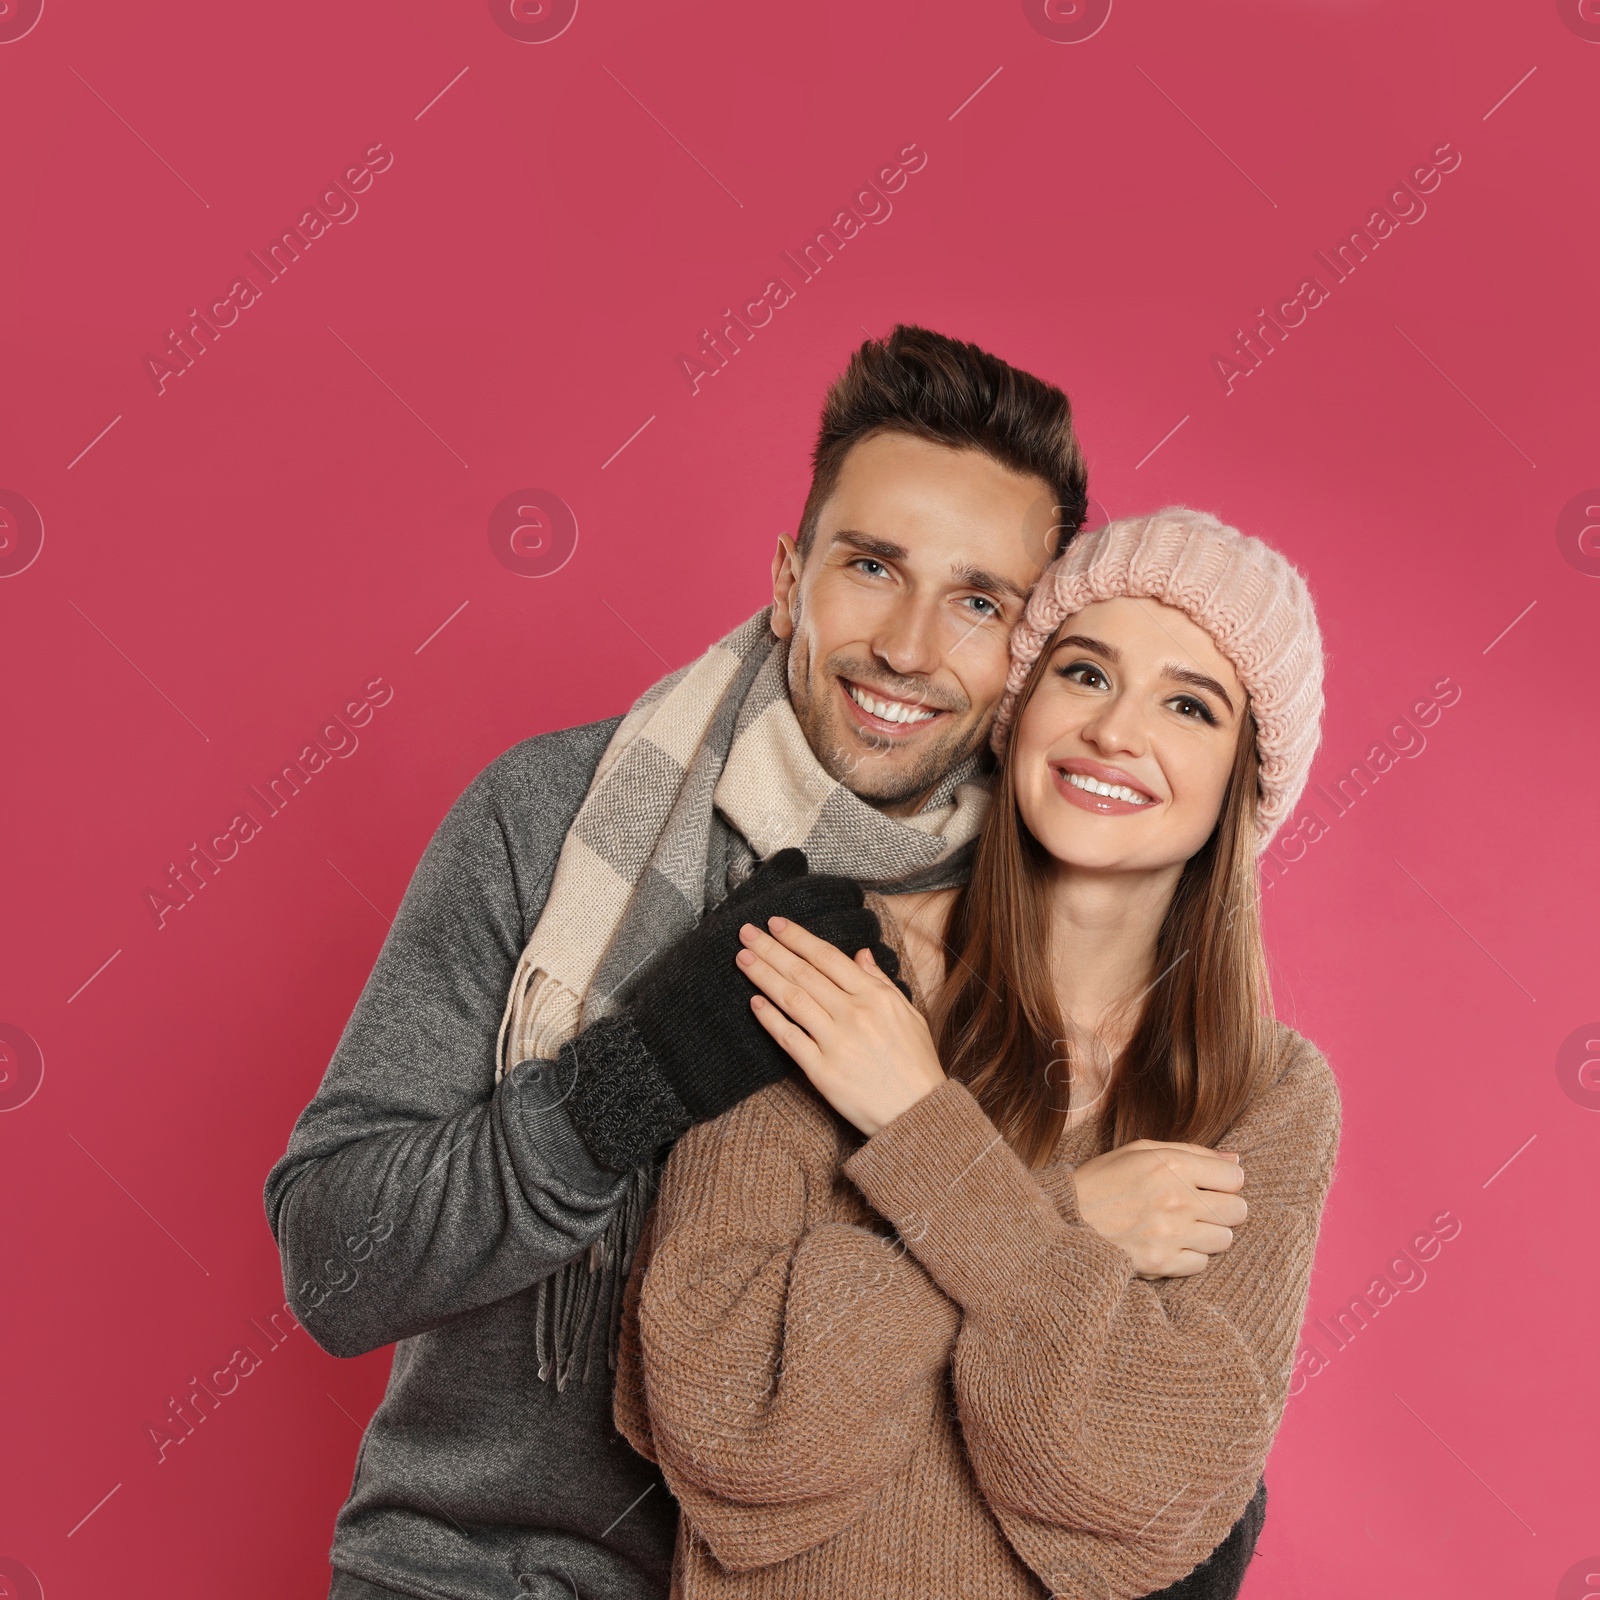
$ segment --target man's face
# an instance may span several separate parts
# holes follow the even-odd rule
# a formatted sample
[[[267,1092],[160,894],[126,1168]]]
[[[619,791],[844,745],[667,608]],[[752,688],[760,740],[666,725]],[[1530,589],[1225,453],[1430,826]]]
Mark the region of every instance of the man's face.
[[[787,534],[781,538],[774,564],[773,630],[791,641],[788,670],[791,701],[808,741],[827,773],[891,815],[913,815],[947,771],[983,745],[1008,672],[1009,634],[1053,549],[1057,518],[1054,492],[1044,480],[1014,472],[976,449],[954,449],[891,430],[852,446],[803,564]]]

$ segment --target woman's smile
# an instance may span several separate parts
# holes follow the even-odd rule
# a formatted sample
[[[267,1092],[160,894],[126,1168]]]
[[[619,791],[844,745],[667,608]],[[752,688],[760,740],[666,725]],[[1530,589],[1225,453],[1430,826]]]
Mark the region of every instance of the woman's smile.
[[[1160,803],[1158,797],[1123,770],[1082,758],[1069,758],[1050,762],[1050,768],[1058,790],[1069,803],[1096,814],[1111,816],[1149,810]]]

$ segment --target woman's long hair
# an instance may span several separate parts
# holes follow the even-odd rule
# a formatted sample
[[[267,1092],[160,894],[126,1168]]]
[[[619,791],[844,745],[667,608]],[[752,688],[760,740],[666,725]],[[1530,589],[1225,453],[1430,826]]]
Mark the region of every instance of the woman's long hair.
[[[1212,1145],[1238,1118],[1272,1070],[1270,996],[1261,935],[1256,861],[1257,755],[1254,721],[1247,708],[1217,827],[1201,849],[1185,864],[1159,932],[1144,991],[1127,999],[1133,1030],[1098,1103],[1113,1148],[1139,1138]],[[1022,822],[1015,795],[1014,760],[1021,719],[1052,654],[1052,638],[1023,689],[970,877],[954,904],[944,939],[946,978],[932,1012],[939,1055],[949,1075],[964,1082],[1022,1160],[1032,1168],[1049,1162],[1065,1123],[1071,1082],[1092,1043],[1063,1022],[1051,974],[1049,899],[1051,858]]]

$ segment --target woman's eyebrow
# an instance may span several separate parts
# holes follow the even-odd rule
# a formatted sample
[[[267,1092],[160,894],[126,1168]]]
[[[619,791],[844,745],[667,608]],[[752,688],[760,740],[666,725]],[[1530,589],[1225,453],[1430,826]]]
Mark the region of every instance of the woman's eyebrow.
[[[1174,680],[1187,683],[1196,688],[1210,692],[1218,696],[1231,712],[1235,710],[1231,698],[1223,687],[1214,679],[1190,668],[1168,663],[1162,669],[1163,675]]]
[[[1100,655],[1115,665],[1121,661],[1120,651],[1114,646],[1088,636],[1073,634],[1060,638],[1055,646],[1057,650],[1069,646],[1089,650]]]

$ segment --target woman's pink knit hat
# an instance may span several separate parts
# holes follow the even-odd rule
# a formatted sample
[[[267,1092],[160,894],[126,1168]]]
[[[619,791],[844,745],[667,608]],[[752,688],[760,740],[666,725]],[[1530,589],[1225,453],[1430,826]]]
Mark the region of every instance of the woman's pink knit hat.
[[[1076,537],[1043,574],[1011,639],[1011,661],[1005,692],[993,724],[990,743],[997,754],[1003,752],[1019,695],[1047,642],[1066,617],[1094,603],[1115,598],[1149,597],[1181,610],[1209,634],[1245,686],[1256,723],[1259,766],[1258,850],[1264,848],[1301,796],[1321,734],[1323,655],[1320,631],[1305,579],[1280,553],[1203,512],[1172,505],[1146,517],[1122,519]]]

